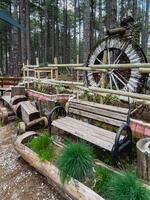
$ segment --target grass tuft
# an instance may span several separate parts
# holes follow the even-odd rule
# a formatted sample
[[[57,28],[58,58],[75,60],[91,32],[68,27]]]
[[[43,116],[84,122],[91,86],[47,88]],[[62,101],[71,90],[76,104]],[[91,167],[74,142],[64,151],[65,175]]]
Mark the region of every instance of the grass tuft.
[[[112,200],[146,200],[150,200],[150,194],[149,190],[144,187],[133,173],[129,173],[129,172],[122,176],[118,175],[114,176],[114,178],[110,183],[110,195]]]
[[[110,181],[111,181],[112,177],[113,174],[107,169],[102,167],[97,167],[95,173],[94,181],[93,190],[99,194],[105,196],[108,190],[108,186]]]
[[[47,136],[49,135],[41,135],[43,136],[35,137],[28,142],[27,146],[33,150],[33,151],[37,153],[39,158],[43,161],[48,160],[48,161],[52,160],[53,156],[53,147],[52,140]]]
[[[93,151],[91,147],[86,144],[82,143],[69,143],[69,144],[65,146],[62,150],[58,159],[58,166],[60,173],[60,177],[63,184],[67,181],[72,177],[80,181],[86,180],[85,179],[86,177],[91,174],[93,165]]]

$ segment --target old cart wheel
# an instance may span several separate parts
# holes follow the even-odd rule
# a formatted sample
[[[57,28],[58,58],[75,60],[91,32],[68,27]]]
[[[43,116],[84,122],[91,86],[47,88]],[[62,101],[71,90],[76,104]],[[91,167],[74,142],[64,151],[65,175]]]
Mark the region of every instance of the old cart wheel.
[[[98,44],[91,53],[88,58],[87,65],[88,66],[89,65],[100,64],[98,65],[104,64],[135,63],[143,63],[147,62],[146,56],[144,54],[142,50],[133,40],[125,38],[118,36],[111,36],[107,37]],[[105,72],[105,77],[107,80],[106,88],[109,89],[121,90],[125,91],[136,92],[140,92],[142,88],[145,81],[145,77],[140,74],[138,69],[110,69],[112,70],[107,70],[106,74]],[[102,82],[101,81],[102,77],[103,77],[102,73],[98,73],[88,72],[87,75],[87,79],[90,85],[96,87],[101,87]]]

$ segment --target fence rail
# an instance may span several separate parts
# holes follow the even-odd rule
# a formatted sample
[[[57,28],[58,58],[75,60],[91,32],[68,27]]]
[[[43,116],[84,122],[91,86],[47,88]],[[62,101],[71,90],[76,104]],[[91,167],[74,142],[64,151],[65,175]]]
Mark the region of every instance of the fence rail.
[[[59,64],[55,63],[57,64],[50,64],[46,67],[38,67],[38,65],[30,66],[32,65],[24,65],[23,70],[23,76],[24,82],[26,82],[28,87],[31,82],[37,84],[37,83],[42,84],[48,84],[58,86],[62,85],[65,86],[74,86],[74,89],[81,90],[85,90],[96,93],[102,94],[106,93],[107,94],[119,95],[136,99],[139,101],[143,101],[146,104],[150,105],[150,95],[139,94],[137,93],[125,92],[118,90],[112,90],[100,88],[90,87],[89,88],[85,87],[83,82],[79,82],[79,78],[80,74],[84,71],[99,72],[106,72],[110,69],[124,69],[122,70],[129,69],[139,69],[140,73],[145,73],[149,74],[150,72],[150,63],[136,63],[130,64],[132,63],[124,64],[109,64],[93,65],[89,65],[87,68],[84,63],[70,64]],[[58,80],[59,69],[60,69],[65,67],[70,68],[76,71],[77,73],[77,81],[68,81]],[[41,75],[42,73],[46,73],[46,77],[43,78]],[[32,74],[32,75],[29,74],[33,73]]]

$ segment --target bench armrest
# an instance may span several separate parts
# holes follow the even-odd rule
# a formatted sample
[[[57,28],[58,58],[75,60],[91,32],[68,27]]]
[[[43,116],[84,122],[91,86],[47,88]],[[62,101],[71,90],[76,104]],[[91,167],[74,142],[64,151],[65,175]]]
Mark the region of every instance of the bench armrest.
[[[50,137],[51,135],[51,126],[53,119],[52,121],[52,117],[53,113],[58,112],[58,116],[56,117],[61,116],[62,113],[64,117],[65,115],[66,117],[66,112],[64,107],[62,106],[57,106],[53,108],[48,115],[48,132]],[[62,111],[61,113],[59,112]]]
[[[112,151],[113,156],[114,158],[118,157],[121,152],[124,151],[128,151],[130,156],[132,153],[132,133],[131,129],[127,123],[126,124],[122,124],[118,130],[116,134],[115,141]],[[126,134],[123,139],[120,139],[123,134],[122,133],[124,130],[126,133]]]

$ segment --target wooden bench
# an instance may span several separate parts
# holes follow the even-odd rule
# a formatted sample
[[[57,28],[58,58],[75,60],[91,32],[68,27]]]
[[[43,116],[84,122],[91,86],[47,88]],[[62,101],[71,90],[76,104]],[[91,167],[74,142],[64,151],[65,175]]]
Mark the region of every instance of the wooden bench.
[[[20,82],[22,78],[20,77],[0,77],[0,86],[3,87],[7,85],[9,85],[13,86],[18,84],[19,82],[19,80]]]
[[[58,128],[73,135],[89,142],[99,147],[107,150],[112,153],[113,160],[116,165],[120,156],[124,152],[128,152],[129,160],[132,161],[132,134],[131,130],[129,126],[130,114],[129,109],[113,106],[84,101],[80,100],[72,100],[67,103],[66,110],[60,106],[55,107],[50,113],[48,119],[49,134],[51,135],[51,127],[53,126]],[[107,130],[101,127],[96,126],[75,118],[77,116],[83,117],[89,119],[108,124],[114,127],[116,131]],[[59,118],[55,120],[52,120],[52,116],[55,111],[57,114],[61,113],[64,117]]]

